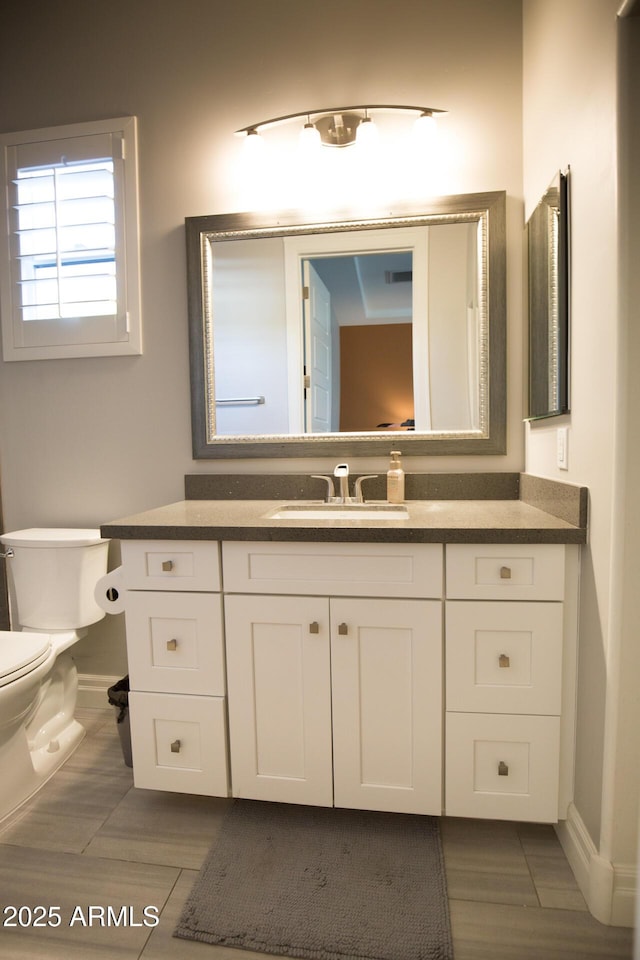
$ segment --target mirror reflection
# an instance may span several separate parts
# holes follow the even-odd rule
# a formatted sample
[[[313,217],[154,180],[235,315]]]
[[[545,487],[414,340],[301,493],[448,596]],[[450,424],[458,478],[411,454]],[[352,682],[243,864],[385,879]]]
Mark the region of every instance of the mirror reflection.
[[[536,207],[527,224],[529,271],[529,419],[536,419],[569,413],[568,354],[569,307],[568,246],[568,176],[559,172]]]
[[[215,243],[212,258],[213,353],[215,389],[215,433],[219,435],[361,432],[396,429],[462,431],[480,429],[479,351],[486,338],[486,314],[481,311],[478,263],[480,220],[388,231],[365,231],[337,236],[265,238]]]
[[[294,456],[323,452],[321,445],[330,439],[340,442],[345,453],[374,452],[392,433],[402,434],[411,446],[438,439],[443,449],[428,448],[428,452],[477,452],[470,444],[484,444],[486,452],[502,452],[504,432],[504,193],[441,199],[433,212],[357,222],[265,224],[244,215],[187,219],[194,456],[273,456],[276,450]]]

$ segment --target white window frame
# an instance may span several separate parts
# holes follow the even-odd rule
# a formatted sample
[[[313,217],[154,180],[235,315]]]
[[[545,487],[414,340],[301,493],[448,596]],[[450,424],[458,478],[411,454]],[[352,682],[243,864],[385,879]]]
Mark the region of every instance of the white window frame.
[[[142,353],[139,252],[138,178],[137,171],[137,124],[135,116],[0,135],[0,311],[3,359],[7,361],[84,357],[138,355]],[[55,166],[67,159],[70,164],[92,158],[92,150],[104,154],[94,159],[104,159],[105,145],[113,160],[116,297],[117,303],[114,310],[104,310],[101,315],[24,320],[21,285],[24,280],[19,257],[19,237],[17,231],[17,195],[15,183],[18,168],[25,166],[24,157],[31,157],[29,165]]]

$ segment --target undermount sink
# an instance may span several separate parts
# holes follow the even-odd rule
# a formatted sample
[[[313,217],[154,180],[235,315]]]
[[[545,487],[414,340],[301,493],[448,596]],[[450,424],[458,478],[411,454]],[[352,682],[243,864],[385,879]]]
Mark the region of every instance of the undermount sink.
[[[265,515],[265,519],[278,520],[404,520],[409,518],[407,507],[401,504],[373,503],[317,503],[313,504],[292,503],[282,505]]]

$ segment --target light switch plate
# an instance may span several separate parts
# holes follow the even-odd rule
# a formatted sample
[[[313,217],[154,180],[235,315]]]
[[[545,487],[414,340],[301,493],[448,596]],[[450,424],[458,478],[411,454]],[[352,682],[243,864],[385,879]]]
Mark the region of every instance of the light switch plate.
[[[557,428],[557,465],[560,470],[568,470],[568,426]]]

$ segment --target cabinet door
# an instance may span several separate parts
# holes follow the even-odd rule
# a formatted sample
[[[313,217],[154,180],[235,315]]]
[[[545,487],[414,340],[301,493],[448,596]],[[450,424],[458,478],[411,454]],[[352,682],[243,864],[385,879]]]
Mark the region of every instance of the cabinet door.
[[[135,787],[222,797],[228,796],[228,774],[226,750],[226,722],[224,698],[215,697],[163,694],[131,691],[129,698],[131,731]]]
[[[563,601],[565,585],[565,547],[560,544],[451,544],[446,546],[446,594],[448,599],[501,600],[542,600]]]
[[[226,593],[291,594],[309,596],[327,596],[441,598],[443,588],[443,557],[441,544],[374,543],[258,542],[231,541],[223,543],[224,584]]]
[[[562,687],[563,605],[559,603],[544,603],[476,601],[448,601],[446,605],[446,673],[447,711],[492,713],[554,715],[560,714]]]
[[[225,597],[227,668],[231,766],[233,795],[245,798],[332,806],[329,611],[328,599],[251,595]]]
[[[209,541],[181,541],[175,540],[153,541],[123,540],[121,544],[122,563],[125,585],[128,590],[216,591],[220,591],[220,552],[218,543]]]
[[[133,690],[224,696],[225,692],[221,597],[217,594],[144,591],[129,591],[125,613],[129,671],[131,686]]]
[[[336,806],[343,807],[438,815],[442,812],[442,623],[441,603],[429,600],[333,599],[331,603],[331,647],[334,736],[334,801]]]
[[[559,750],[560,717],[538,716],[448,713],[446,723],[447,748],[446,759],[446,800],[445,811],[448,816],[548,822],[556,822],[558,817]]]

